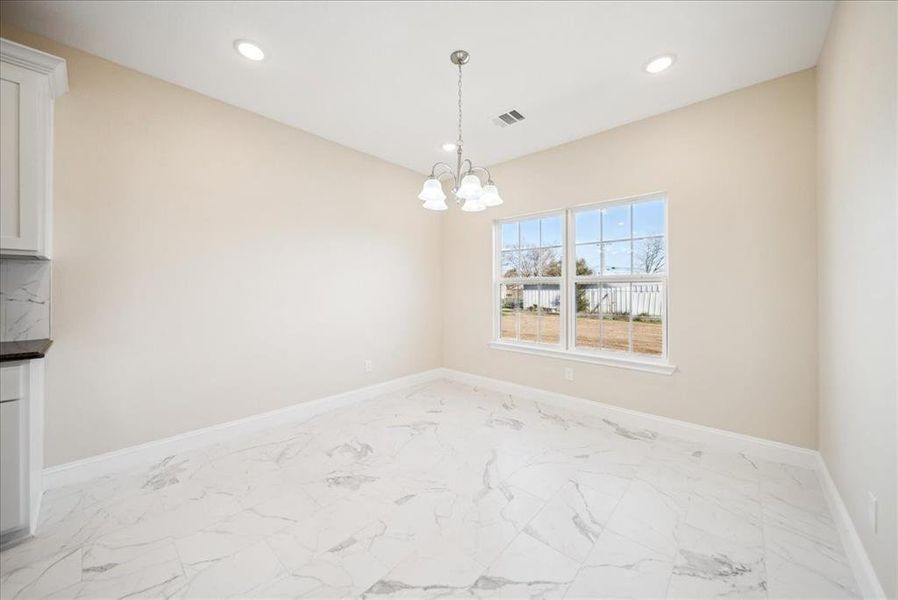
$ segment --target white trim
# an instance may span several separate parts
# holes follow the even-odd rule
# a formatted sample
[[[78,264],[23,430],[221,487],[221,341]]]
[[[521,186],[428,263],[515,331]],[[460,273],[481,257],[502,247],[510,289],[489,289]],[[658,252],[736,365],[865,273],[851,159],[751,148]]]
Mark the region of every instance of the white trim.
[[[713,445],[719,448],[735,452],[744,452],[759,458],[815,470],[818,464],[818,452],[809,449],[770,440],[619,407],[587,399],[444,368],[442,372],[444,378],[470,385],[482,387],[549,404],[571,407],[575,406],[592,412],[630,427],[650,429],[657,432]]]
[[[87,481],[134,467],[148,466],[174,454],[203,447],[241,435],[253,433],[288,423],[306,420],[326,412],[351,405],[412,386],[429,382],[442,377],[441,369],[433,369],[353,390],[270,411],[126,448],[47,468],[43,472],[43,486],[45,490]]]
[[[28,410],[29,446],[28,451],[29,505],[29,530],[32,535],[36,533],[38,524],[41,504],[44,490],[42,477],[44,460],[43,452],[44,442],[45,404],[45,389],[46,375],[44,358],[26,360],[27,365],[28,387],[27,397],[28,403]]]
[[[849,513],[830,474],[822,455],[818,453],[818,460],[817,469],[830,510],[832,516],[839,531],[843,547],[851,566],[862,597],[867,598],[886,598],[886,594],[880,583]]]
[[[47,76],[51,98],[55,98],[66,93],[69,89],[68,84],[66,61],[62,58],[16,43],[4,38],[0,38],[0,56],[4,61]]]
[[[564,350],[559,348],[522,343],[515,343],[503,341],[494,341],[489,343],[489,348],[535,355],[564,360],[576,361],[629,369],[664,375],[671,375],[677,370],[677,366],[664,362],[635,358],[639,355],[623,354],[619,357],[612,355]]]
[[[147,465],[178,452],[206,446],[238,435],[256,432],[287,423],[306,420],[320,414],[413,386],[440,379],[446,379],[469,385],[486,388],[549,404],[584,409],[629,427],[642,428],[707,444],[733,452],[744,452],[759,458],[819,471],[827,500],[860,590],[864,597],[885,598],[884,593],[845,506],[820,454],[814,450],[610,405],[595,401],[445,368],[437,368],[358,389],[143,444],[45,469],[43,476],[44,490],[85,481],[132,467]]]
[[[561,209],[556,209],[493,220],[492,232],[491,331],[490,347],[499,349],[638,370],[669,375],[677,369],[669,363],[669,324],[670,320],[669,291],[670,269],[669,246],[669,197],[664,191],[589,203]],[[663,289],[661,299],[662,349],[659,358],[649,357],[633,352],[632,285],[629,292],[631,310],[629,325],[628,352],[620,352],[584,350],[576,346],[576,285],[585,283],[601,285],[614,282],[632,284],[638,282],[659,283]],[[627,240],[630,245],[630,275],[604,274],[605,252],[601,252],[600,274],[587,276],[576,275],[576,214],[597,209],[602,216],[607,207],[628,206],[630,229]],[[557,215],[563,218],[562,237],[563,266],[561,277],[504,277],[501,271],[503,251],[501,240],[503,226],[510,223],[518,224],[518,251],[522,251],[520,223]],[[559,314],[561,324],[558,345],[520,341],[520,318],[516,320],[516,341],[501,336],[502,302],[500,291],[502,285],[524,285],[529,284],[559,284],[561,303]],[[662,237],[664,245],[665,270],[661,273],[634,273],[634,241]],[[662,201],[664,213],[664,234],[634,237],[634,205],[650,201]],[[602,239],[602,221],[598,238]],[[599,320],[600,332],[603,325]]]
[[[567,406],[575,405],[630,427],[646,428],[657,432],[706,443],[715,447],[735,452],[744,452],[756,457],[817,471],[824,493],[862,597],[867,598],[887,598],[845,505],[822,457],[818,451],[765,439],[610,405],[595,401],[458,371],[445,368],[441,370],[445,378],[470,385],[478,386],[549,404]]]
[[[138,466],[148,465],[176,453],[203,447],[240,435],[256,432],[288,423],[302,421],[332,410],[348,406],[389,393],[442,378],[470,385],[484,387],[551,404],[573,406],[592,411],[632,427],[647,428],[663,433],[709,443],[736,452],[748,452],[757,457],[813,469],[817,468],[817,452],[808,449],[614,406],[595,401],[445,368],[438,368],[365,387],[177,435],[43,469],[43,489],[47,490],[88,480]]]
[[[567,318],[567,270],[568,238],[567,213],[566,209],[555,209],[531,214],[525,217],[516,217],[494,220],[492,226],[493,254],[493,264],[491,282],[491,294],[492,300],[490,309],[492,329],[491,340],[501,340],[502,314],[502,299],[500,291],[502,285],[516,285],[522,287],[526,285],[557,285],[559,289],[560,306],[559,311],[559,343],[550,345],[560,350],[567,346],[566,324]],[[526,249],[521,244],[521,221],[539,220],[540,236],[540,250],[555,248],[561,249],[562,271],[560,276],[529,276],[505,277],[500,274],[502,266],[502,256],[505,251],[521,252]],[[561,221],[561,243],[556,246],[542,246],[541,219],[557,216]],[[518,224],[518,244],[514,250],[505,250],[502,246],[502,225],[511,223]],[[520,339],[521,329],[521,321],[519,315],[516,321],[516,337]],[[538,328],[537,335],[541,339],[542,333]]]
[[[19,84],[19,169],[20,185],[17,200],[19,204],[19,235],[1,237],[0,244],[3,253],[12,256],[35,256],[50,259],[52,252],[53,136],[54,114],[53,99],[69,91],[65,60],[0,37],[0,62],[3,72],[3,78]]]

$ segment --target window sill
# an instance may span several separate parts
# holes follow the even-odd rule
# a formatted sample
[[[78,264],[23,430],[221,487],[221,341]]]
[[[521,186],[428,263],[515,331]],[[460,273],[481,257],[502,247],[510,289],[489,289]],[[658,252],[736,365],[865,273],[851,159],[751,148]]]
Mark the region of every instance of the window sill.
[[[542,347],[527,344],[493,341],[488,344],[490,348],[565,360],[569,360],[629,369],[664,375],[671,375],[675,372],[677,367],[664,361],[645,358],[617,357],[606,354],[596,354]]]

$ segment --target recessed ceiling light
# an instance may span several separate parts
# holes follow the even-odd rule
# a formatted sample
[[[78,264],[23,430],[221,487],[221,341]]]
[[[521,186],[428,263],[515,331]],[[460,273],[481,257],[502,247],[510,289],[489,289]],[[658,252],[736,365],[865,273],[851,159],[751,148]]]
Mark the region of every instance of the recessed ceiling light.
[[[234,45],[235,49],[244,57],[253,61],[260,61],[264,59],[265,55],[263,51],[256,43],[246,40],[235,40]]]
[[[447,142],[442,145],[442,149],[447,152],[451,152],[455,151],[457,147],[455,143]]]
[[[644,67],[645,71],[651,74],[655,74],[663,72],[673,65],[676,59],[675,55],[671,54],[665,54],[651,59]]]

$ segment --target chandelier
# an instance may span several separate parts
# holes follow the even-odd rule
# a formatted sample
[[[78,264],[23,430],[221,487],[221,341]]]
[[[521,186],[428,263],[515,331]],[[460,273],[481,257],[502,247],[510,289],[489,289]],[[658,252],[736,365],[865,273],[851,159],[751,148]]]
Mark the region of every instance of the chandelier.
[[[418,198],[423,201],[423,208],[431,210],[440,211],[447,210],[446,197],[441,184],[441,178],[450,177],[452,181],[452,191],[463,212],[478,212],[503,203],[489,172],[486,168],[476,166],[468,159],[463,159],[462,114],[462,66],[469,61],[469,53],[463,50],[456,50],[450,54],[451,63],[458,66],[458,134],[456,146],[456,165],[454,169],[448,164],[440,162],[433,165],[430,175],[424,184]],[[481,174],[486,176],[486,184],[482,185]]]

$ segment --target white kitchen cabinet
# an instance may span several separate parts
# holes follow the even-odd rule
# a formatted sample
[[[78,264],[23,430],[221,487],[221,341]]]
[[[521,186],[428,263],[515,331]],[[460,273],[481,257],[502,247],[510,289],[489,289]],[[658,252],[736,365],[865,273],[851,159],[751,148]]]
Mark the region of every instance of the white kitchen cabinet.
[[[53,100],[68,90],[66,64],[63,59],[0,38],[0,254],[44,258],[50,258],[52,248]]]
[[[0,364],[0,550],[35,532],[42,493],[43,445],[43,415],[44,359],[33,359]]]
[[[27,528],[27,480],[25,476],[25,457],[22,451],[25,436],[22,403],[20,399],[0,402],[0,543],[10,536],[14,536]]]

